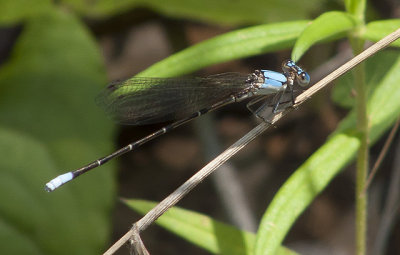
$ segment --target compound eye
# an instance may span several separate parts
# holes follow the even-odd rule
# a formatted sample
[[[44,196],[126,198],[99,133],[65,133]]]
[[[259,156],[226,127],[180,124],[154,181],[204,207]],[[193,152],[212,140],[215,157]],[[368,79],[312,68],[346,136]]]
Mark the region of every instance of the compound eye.
[[[297,80],[298,84],[302,87],[307,87],[305,86],[309,85],[310,81],[310,76],[305,72],[301,72],[301,73],[297,75]]]
[[[282,70],[285,72],[290,72],[295,64],[292,60],[288,60],[284,62],[283,62],[282,66]]]

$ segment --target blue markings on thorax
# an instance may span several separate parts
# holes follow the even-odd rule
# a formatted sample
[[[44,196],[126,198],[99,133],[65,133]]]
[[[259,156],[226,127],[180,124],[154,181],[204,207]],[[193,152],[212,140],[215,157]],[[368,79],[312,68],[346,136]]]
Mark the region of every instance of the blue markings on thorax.
[[[287,80],[286,76],[281,73],[276,72],[268,70],[261,70],[265,78],[263,83],[257,94],[262,95],[260,94],[264,94],[266,95],[275,93],[284,89],[283,85],[287,84]]]
[[[287,80],[286,76],[281,73],[273,71],[267,70],[261,70],[261,71],[266,79],[270,79],[275,80],[282,83],[286,83],[287,81]]]

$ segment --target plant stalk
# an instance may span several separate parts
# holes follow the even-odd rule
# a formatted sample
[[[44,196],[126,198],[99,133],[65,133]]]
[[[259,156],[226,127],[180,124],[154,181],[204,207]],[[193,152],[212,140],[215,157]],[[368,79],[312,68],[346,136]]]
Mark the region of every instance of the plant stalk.
[[[355,196],[356,204],[356,229],[355,233],[356,243],[356,255],[366,255],[367,223],[367,207],[368,193],[363,191],[367,181],[369,163],[369,126],[367,110],[367,93],[365,79],[365,67],[364,63],[362,63],[353,70],[354,81],[356,93],[356,106],[357,126],[360,142],[360,146],[357,157],[356,169],[356,198]],[[353,38],[352,43],[353,50],[356,55],[363,50],[364,40]]]

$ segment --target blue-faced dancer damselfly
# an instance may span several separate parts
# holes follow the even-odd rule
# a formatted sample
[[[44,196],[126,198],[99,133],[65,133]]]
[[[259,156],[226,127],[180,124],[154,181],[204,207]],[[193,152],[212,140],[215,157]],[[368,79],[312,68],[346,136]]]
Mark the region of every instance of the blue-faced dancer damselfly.
[[[273,111],[277,112],[283,96],[287,92],[291,94],[292,103],[294,103],[293,88],[295,84],[305,87],[310,83],[310,76],[292,61],[288,60],[282,64],[283,73],[266,70],[256,70],[253,74],[246,75],[235,73],[224,73],[202,78],[150,78],[136,77],[121,83],[114,83],[105,88],[96,99],[97,103],[116,121],[123,124],[138,125],[143,125],[166,121],[178,120],[122,148],[107,156],[98,159],[89,164],[78,169],[61,175],[48,182],[45,187],[46,191],[52,191],[82,174],[107,162],[112,159],[135,149],[147,142],[191,120],[208,112],[228,104],[241,101],[247,98],[257,97],[248,103],[248,108],[257,116],[263,119],[263,110],[268,109],[273,105]]]

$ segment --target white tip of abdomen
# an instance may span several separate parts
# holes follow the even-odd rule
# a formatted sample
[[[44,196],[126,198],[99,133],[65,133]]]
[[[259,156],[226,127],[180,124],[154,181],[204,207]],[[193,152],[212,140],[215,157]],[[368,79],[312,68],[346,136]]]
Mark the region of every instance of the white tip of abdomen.
[[[51,192],[53,191],[62,185],[68,182],[73,179],[73,175],[72,172],[69,172],[58,176],[46,184],[45,189],[47,192]]]

